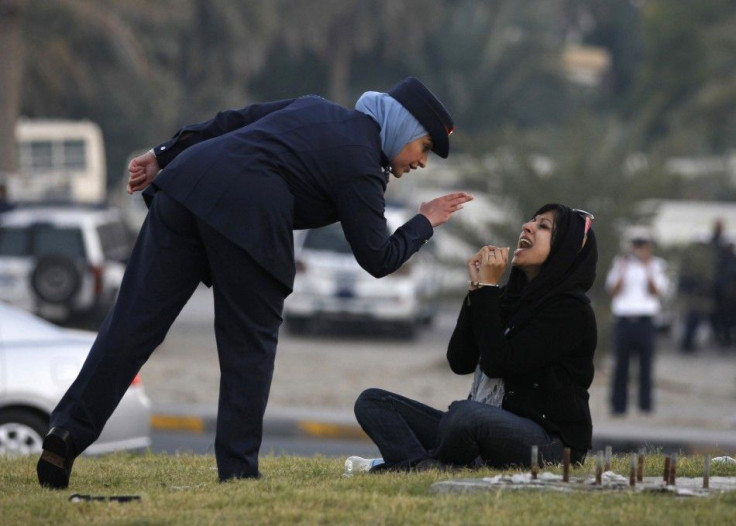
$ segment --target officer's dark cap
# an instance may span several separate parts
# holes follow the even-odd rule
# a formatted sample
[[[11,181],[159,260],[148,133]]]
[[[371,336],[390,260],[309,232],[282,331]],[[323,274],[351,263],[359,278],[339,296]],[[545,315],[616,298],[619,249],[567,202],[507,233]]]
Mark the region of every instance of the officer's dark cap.
[[[387,93],[402,104],[422,125],[430,135],[433,145],[432,150],[442,158],[447,158],[449,151],[449,136],[454,130],[454,123],[449,113],[442,103],[433,95],[427,87],[414,77],[408,77],[393,86]]]

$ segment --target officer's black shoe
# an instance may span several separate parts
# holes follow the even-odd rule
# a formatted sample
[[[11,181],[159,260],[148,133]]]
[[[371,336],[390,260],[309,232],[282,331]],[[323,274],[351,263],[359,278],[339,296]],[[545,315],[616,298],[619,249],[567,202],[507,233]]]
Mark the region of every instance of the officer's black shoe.
[[[75,457],[75,450],[69,432],[57,427],[53,427],[48,433],[43,442],[43,451],[41,456],[37,465],[37,475],[41,486],[53,489],[63,489],[68,487],[72,467]]]

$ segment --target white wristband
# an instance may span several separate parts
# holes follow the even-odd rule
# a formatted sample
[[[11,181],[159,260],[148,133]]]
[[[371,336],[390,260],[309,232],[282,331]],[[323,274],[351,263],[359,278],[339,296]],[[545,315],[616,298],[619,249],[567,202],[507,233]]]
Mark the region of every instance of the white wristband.
[[[498,284],[494,284],[476,281],[469,281],[470,286],[478,288],[481,287],[499,287],[499,285]]]

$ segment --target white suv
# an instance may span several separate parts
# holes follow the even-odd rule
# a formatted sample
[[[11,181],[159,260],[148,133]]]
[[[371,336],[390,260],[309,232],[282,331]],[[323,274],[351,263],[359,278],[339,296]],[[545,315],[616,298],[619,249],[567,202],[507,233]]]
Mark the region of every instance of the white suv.
[[[395,335],[405,338],[412,338],[419,325],[432,322],[436,310],[444,276],[431,250],[431,244],[424,247],[394,273],[377,280],[358,265],[338,222],[326,227],[299,232],[295,239],[295,249],[297,273],[292,294],[285,300],[284,311],[287,331],[298,333],[307,332],[316,321],[337,322],[343,325],[347,322],[376,325],[391,326]],[[385,213],[390,233],[403,224],[414,213],[402,208],[388,206]]]
[[[101,314],[109,308],[116,298],[130,251],[130,236],[115,209],[78,205],[25,205],[0,214],[0,299],[55,321],[65,321],[74,314]]]

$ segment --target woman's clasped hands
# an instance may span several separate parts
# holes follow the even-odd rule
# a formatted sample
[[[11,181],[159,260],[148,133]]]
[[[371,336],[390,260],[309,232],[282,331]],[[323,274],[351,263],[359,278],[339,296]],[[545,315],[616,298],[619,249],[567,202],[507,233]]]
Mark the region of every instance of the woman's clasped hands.
[[[497,286],[505,272],[508,262],[509,247],[499,247],[492,245],[487,245],[482,247],[479,251],[467,260],[467,264],[470,281],[469,290],[475,290],[482,286]]]

